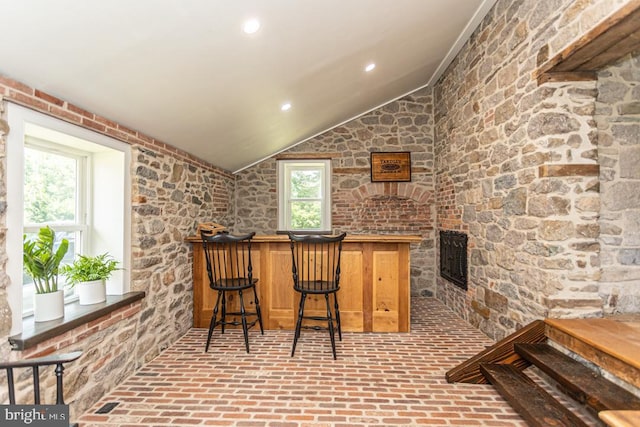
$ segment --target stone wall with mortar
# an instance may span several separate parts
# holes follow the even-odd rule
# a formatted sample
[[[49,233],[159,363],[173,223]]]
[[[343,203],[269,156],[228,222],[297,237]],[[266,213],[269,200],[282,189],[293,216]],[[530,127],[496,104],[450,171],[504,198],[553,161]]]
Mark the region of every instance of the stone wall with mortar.
[[[533,74],[540,62],[554,55],[627,2],[612,0],[590,1],[553,0],[542,2],[531,0],[508,1],[499,0],[434,87],[436,194],[439,229],[455,229],[469,233],[469,290],[465,292],[438,277],[436,296],[492,338],[499,339],[536,318],[599,316],[603,314],[603,304],[599,294],[600,256],[598,217],[600,209],[599,181],[589,166],[598,165],[597,131],[594,119],[596,82],[537,83]],[[544,167],[577,165],[573,175],[546,173]]]
[[[69,366],[65,387],[65,396],[73,414],[82,413],[113,387],[178,339],[192,327],[192,250],[184,238],[195,233],[197,223],[214,220],[233,225],[234,216],[234,179],[231,174],[154,139],[13,80],[0,77],[0,101],[11,101],[128,143],[132,146],[132,202],[132,230],[131,291],[144,291],[147,295],[142,301],[21,352],[11,351],[7,339],[11,326],[11,309],[8,305],[6,290],[10,283],[4,268],[0,269],[0,359],[13,360],[52,353],[83,350],[83,357]],[[0,157],[2,161],[0,180],[0,263],[3,267],[7,261],[6,229],[13,224],[6,224],[6,136],[9,132],[4,113],[0,121]],[[6,402],[4,382],[4,377],[0,381],[0,402]],[[53,395],[53,383],[47,381],[44,396]],[[0,102],[4,112],[5,102]]]
[[[598,77],[598,94],[595,117],[598,125],[598,153],[600,164],[600,190],[601,194],[600,237],[602,276],[600,282],[600,291],[606,313],[640,313],[640,51],[599,72]]]
[[[311,153],[325,153],[332,159],[332,218],[334,232],[346,232],[352,234],[417,234],[423,237],[422,243],[412,246],[411,255],[412,295],[432,295],[434,290],[435,264],[434,240],[435,210],[433,171],[433,132],[432,95],[430,89],[422,89],[297,145],[283,153],[289,156]],[[238,231],[255,231],[261,234],[274,234],[277,230],[277,200],[276,155],[236,174],[237,210],[236,227]],[[384,183],[372,183],[370,173],[370,153],[374,151],[411,151],[412,171],[412,182]]]

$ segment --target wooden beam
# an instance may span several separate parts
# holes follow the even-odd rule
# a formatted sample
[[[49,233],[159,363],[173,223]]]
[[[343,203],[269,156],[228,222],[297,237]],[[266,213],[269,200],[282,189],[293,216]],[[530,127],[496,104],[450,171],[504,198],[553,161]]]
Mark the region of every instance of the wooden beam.
[[[594,71],[574,71],[572,72],[547,72],[542,74],[537,77],[538,85],[545,83],[550,82],[582,81],[593,81],[597,80],[597,73]]]
[[[599,176],[599,164],[559,164],[557,165],[543,165],[539,166],[539,178],[550,177],[582,176]]]
[[[539,84],[551,81],[572,81],[581,76],[583,80],[585,75],[576,72],[594,72],[612,63],[626,55],[640,48],[640,0],[632,0],[575,41],[552,58],[539,66],[534,75]],[[546,45],[539,54],[539,58],[546,58]],[[554,77],[545,76],[548,74],[555,74]],[[559,80],[563,77],[567,80]]]
[[[606,318],[591,318],[589,319],[546,319],[546,336],[551,340],[590,361],[596,364],[605,371],[636,387],[640,387],[640,358],[636,355],[640,354],[640,322],[621,322]]]
[[[640,398],[624,388],[615,384],[585,364],[574,359],[547,344],[530,344],[516,343],[515,348],[516,352],[529,361],[557,383],[562,391],[575,400],[591,409],[596,413],[605,410],[616,410],[621,409],[640,410]]]
[[[481,370],[499,392],[531,427],[587,427],[587,425],[571,411],[540,386],[514,366],[501,364],[482,364]]]
[[[368,167],[335,167],[337,168],[332,168],[332,173],[339,175],[343,175],[356,174],[356,175],[363,174],[369,174],[370,172],[370,168]]]
[[[319,159],[326,159],[339,158],[343,155],[340,153],[333,153],[329,152],[321,153],[315,152],[313,153],[282,153],[274,156],[276,160],[296,160]]]
[[[538,343],[546,341],[545,330],[545,324],[543,320],[536,320],[505,338],[471,358],[448,371],[445,375],[446,380],[450,383],[459,382],[467,383],[486,384],[487,380],[480,370],[480,364],[504,364],[508,363],[519,369],[523,369],[531,364],[515,353],[514,347],[514,343]]]
[[[597,68],[590,68],[583,66],[606,52],[613,61],[631,52],[621,48],[620,43],[640,30],[640,1],[633,1],[623,7],[580,38],[560,54],[561,60],[553,69],[557,71],[590,70],[598,69],[610,62],[601,63]]]

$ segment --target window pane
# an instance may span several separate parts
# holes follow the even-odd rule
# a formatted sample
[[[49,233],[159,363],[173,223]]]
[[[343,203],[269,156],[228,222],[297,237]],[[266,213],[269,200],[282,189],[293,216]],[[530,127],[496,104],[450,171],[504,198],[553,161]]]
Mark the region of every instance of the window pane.
[[[329,232],[331,228],[331,162],[327,159],[302,160],[278,160],[278,230],[323,231]]]
[[[291,202],[291,223],[292,229],[320,229],[321,225],[321,202]]]
[[[77,164],[75,159],[48,152],[25,147],[24,217],[25,224],[60,223],[70,223],[75,221],[76,209]]]
[[[314,198],[316,199],[321,198],[321,193],[322,173],[318,170],[295,170],[291,172],[291,198]]]

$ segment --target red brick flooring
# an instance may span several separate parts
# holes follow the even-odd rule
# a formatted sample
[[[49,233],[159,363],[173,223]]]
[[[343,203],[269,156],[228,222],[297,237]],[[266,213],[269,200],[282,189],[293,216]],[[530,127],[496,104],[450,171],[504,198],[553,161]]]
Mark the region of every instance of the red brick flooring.
[[[245,354],[241,331],[215,332],[209,353],[204,353],[206,330],[194,329],[110,393],[78,420],[81,426],[191,426],[195,425],[232,426],[350,426],[478,426],[525,427],[525,423],[490,385],[448,384],[444,377],[446,371],[491,344],[491,340],[457,317],[438,301],[430,298],[414,298],[412,302],[412,333],[344,333],[342,342],[337,343],[338,360],[333,361],[327,332],[303,330],[294,358],[290,357],[292,331],[268,331],[262,336],[256,326],[250,333],[251,354]],[[95,414],[96,410],[110,402],[121,402],[108,414]],[[591,418],[585,418],[590,425],[596,425]]]

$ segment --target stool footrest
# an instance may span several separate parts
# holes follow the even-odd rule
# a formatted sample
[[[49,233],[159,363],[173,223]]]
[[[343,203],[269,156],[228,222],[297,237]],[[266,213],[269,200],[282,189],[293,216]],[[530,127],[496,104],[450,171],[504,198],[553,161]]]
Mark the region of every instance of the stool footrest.
[[[222,325],[241,326],[244,324],[240,321],[227,321],[219,320],[215,322],[215,325]],[[250,322],[247,322],[247,327],[248,329],[254,326],[258,321],[258,319],[256,319]]]

